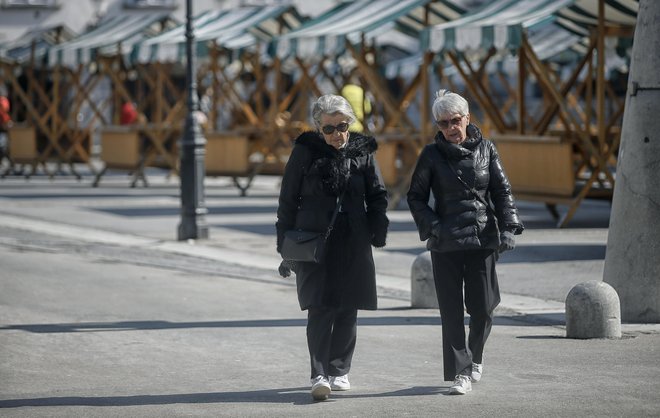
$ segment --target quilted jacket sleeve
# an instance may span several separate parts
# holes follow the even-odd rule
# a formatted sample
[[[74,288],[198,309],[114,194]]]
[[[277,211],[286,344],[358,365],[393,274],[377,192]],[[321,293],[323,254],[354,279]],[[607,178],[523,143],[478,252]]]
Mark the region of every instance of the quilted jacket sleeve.
[[[377,163],[373,154],[369,154],[365,170],[365,200],[367,211],[367,217],[372,237],[371,242],[374,247],[384,247],[386,243],[386,239],[389,222],[386,212],[388,202],[387,197],[387,192],[383,183]]]
[[[432,171],[431,146],[426,146],[421,153],[419,157],[411,179],[410,187],[407,195],[407,199],[409,207],[419,232],[420,239],[424,241],[430,238],[433,226],[439,222],[438,216],[429,205],[429,201],[431,186],[433,180]]]
[[[304,174],[306,165],[309,159],[309,153],[303,146],[295,145],[286,166],[282,180],[277,213],[276,229],[277,235],[277,251],[280,252],[285,231],[294,228],[299,203],[300,189]]]

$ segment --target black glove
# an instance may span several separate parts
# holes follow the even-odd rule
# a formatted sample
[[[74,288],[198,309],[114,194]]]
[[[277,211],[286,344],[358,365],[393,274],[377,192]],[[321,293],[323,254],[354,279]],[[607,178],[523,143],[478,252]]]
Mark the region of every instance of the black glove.
[[[389,223],[389,219],[387,217],[384,213],[374,212],[369,212],[367,215],[369,226],[371,233],[371,243],[374,247],[378,248],[382,248],[386,245],[386,241]]]
[[[498,250],[499,253],[512,250],[515,248],[515,243],[514,236],[513,232],[509,231],[503,231],[500,235],[500,244]]]
[[[294,272],[295,270],[295,262],[293,261],[283,260],[280,264],[278,271],[281,277],[286,278],[290,276],[293,269]]]

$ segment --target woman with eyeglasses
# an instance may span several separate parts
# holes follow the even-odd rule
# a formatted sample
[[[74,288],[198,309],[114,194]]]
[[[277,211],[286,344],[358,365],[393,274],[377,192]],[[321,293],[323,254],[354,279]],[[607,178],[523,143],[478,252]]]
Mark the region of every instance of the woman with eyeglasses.
[[[347,130],[356,119],[350,104],[343,97],[335,95],[323,95],[314,103],[312,115],[317,131],[304,132],[297,138],[283,176],[277,214],[277,249],[280,253],[285,231],[294,229],[322,232],[327,230],[336,207],[341,199],[337,216],[327,242],[325,258],[319,263],[303,262],[282,262],[279,273],[285,278],[295,271],[299,305],[302,310],[308,310],[307,338],[311,367],[311,394],[315,400],[326,400],[332,391],[350,390],[348,376],[356,343],[357,309],[376,310],[377,304],[375,269],[371,246],[381,247],[385,245],[388,222],[386,214],[387,194],[381,179],[374,155],[377,147],[376,139]]]
[[[464,394],[472,390],[472,382],[480,381],[484,369],[483,353],[485,344],[491,330],[494,309],[501,302],[495,266],[498,254],[515,248],[514,235],[522,233],[523,229],[509,184],[494,144],[483,137],[477,126],[471,124],[468,102],[460,95],[441,89],[436,95],[432,110],[438,129],[434,142],[423,149],[418,159],[407,196],[407,200],[422,241],[427,240],[427,247],[431,252],[434,279],[442,322],[442,334],[444,381],[454,381],[449,390],[449,394]],[[469,334],[466,342],[464,322],[464,303],[470,317]],[[433,207],[428,201],[433,194]]]

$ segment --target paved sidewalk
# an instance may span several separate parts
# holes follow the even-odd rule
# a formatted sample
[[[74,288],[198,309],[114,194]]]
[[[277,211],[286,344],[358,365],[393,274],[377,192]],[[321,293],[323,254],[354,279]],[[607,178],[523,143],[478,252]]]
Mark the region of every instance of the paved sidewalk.
[[[486,351],[484,378],[467,397],[444,396],[449,385],[441,380],[440,319],[436,309],[410,309],[410,265],[422,249],[407,209],[390,212],[392,226],[386,249],[376,251],[380,310],[360,313],[359,340],[351,376],[353,391],[333,394],[329,402],[313,403],[308,392],[308,362],[304,336],[305,316],[298,308],[292,280],[277,277],[273,233],[279,179],[260,176],[246,197],[240,197],[228,179],[209,179],[206,190],[211,240],[181,243],[175,240],[179,214],[178,186],[174,179],[150,176],[152,187],[129,189],[127,176],[110,176],[96,189],[67,177],[0,180],[0,264],[5,272],[19,272],[17,277],[0,274],[0,416],[123,416],[214,416],[251,417],[292,416],[423,417],[452,416],[657,416],[660,409],[660,325],[623,324],[624,338],[617,340],[568,340],[563,327],[563,300],[573,284],[601,279],[607,232],[608,207],[598,203],[584,205],[568,229],[557,230],[541,205],[519,202],[527,230],[517,243],[518,249],[502,258],[498,269],[504,295]]]
[[[177,179],[167,179],[157,170],[150,178],[150,188],[128,188],[129,178],[123,175],[107,175],[99,188],[91,188],[87,179],[80,181],[65,177],[56,177],[53,181],[37,176],[27,181],[21,178],[8,178],[0,182],[0,224],[92,241],[129,245],[146,245],[170,252],[186,254],[266,269],[276,269],[280,259],[275,250],[274,226],[279,177],[259,176],[245,198],[241,196],[228,178],[207,179],[206,192],[207,219],[211,239],[189,243],[176,241],[177,226],[180,221]],[[517,238],[517,250],[503,255],[498,268],[503,296],[501,309],[520,313],[547,314],[555,320],[563,312],[565,296],[574,285],[589,280],[601,280],[605,254],[609,206],[600,202],[577,212],[570,229],[557,230],[549,214],[541,204],[518,202],[527,231]],[[379,286],[410,296],[410,270],[415,257],[424,251],[424,243],[420,242],[411,215],[402,202],[400,209],[388,212],[391,224],[386,248],[375,250]]]

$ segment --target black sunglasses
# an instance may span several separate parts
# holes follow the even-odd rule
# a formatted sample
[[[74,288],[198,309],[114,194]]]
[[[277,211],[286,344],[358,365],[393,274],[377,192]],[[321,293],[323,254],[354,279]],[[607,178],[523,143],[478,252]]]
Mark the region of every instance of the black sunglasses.
[[[456,117],[449,120],[440,120],[436,121],[437,125],[442,129],[446,129],[450,127],[450,126],[454,126],[459,125],[462,120],[465,116],[459,116],[461,117]]]
[[[322,132],[327,135],[331,135],[332,134],[337,130],[337,131],[342,133],[348,131],[349,127],[349,123],[343,122],[335,126],[331,125],[326,125],[321,128]]]

